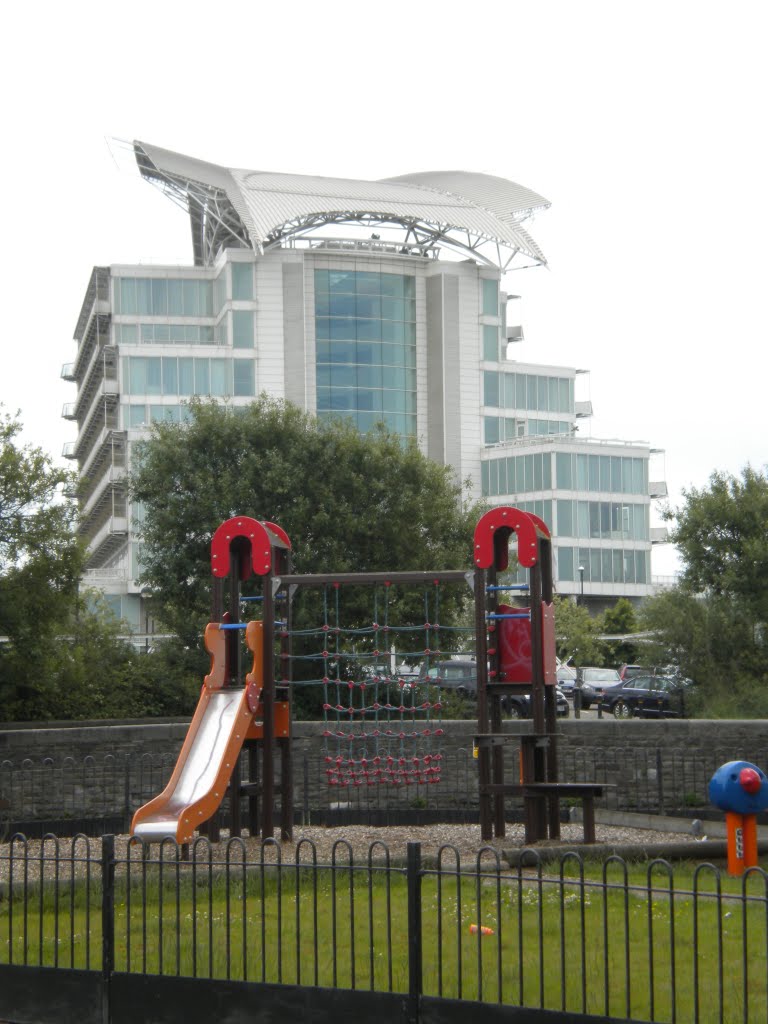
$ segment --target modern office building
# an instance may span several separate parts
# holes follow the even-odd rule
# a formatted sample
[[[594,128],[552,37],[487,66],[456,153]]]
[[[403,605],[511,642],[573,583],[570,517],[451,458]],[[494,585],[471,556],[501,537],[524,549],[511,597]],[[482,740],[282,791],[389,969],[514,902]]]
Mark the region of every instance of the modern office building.
[[[264,391],[324,417],[349,416],[363,432],[382,420],[395,431],[415,437],[426,454],[472,480],[476,494],[536,511],[553,527],[557,591],[611,602],[621,595],[640,598],[650,593],[649,446],[584,440],[577,435],[577,420],[591,411],[575,397],[576,369],[522,364],[506,358],[522,328],[507,324],[507,297],[500,280],[511,271],[546,263],[525,222],[550,204],[531,190],[504,179],[462,172],[419,173],[380,181],[361,181],[228,169],[137,142],[133,147],[140,172],[186,211],[191,221],[193,261],[188,267],[120,265],[94,268],[75,332],[77,354],[61,375],[78,386],[76,400],[64,407],[64,417],[77,422],[77,438],[63,452],[76,461],[83,484],[82,532],[89,546],[88,580],[102,588],[116,611],[140,633],[145,628],[138,577],[140,552],[135,532],[142,510],[128,507],[126,483],[131,447],[156,420],[183,420],[188,398],[206,394],[240,406]]]

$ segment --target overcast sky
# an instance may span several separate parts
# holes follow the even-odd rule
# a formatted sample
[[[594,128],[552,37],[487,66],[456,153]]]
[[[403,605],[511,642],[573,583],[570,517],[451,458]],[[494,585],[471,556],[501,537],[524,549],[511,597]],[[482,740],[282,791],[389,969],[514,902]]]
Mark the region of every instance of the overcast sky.
[[[64,5],[12,5],[5,14],[0,75],[4,99],[3,220],[4,349],[0,402],[21,413],[27,439],[58,455],[76,427],[60,418],[61,405],[74,399],[74,386],[60,381],[61,364],[74,358],[73,331],[93,264],[192,261],[186,215],[130,170],[114,139],[139,139],[228,166],[335,176],[377,178],[430,169],[462,169],[504,176],[542,193],[553,205],[529,226],[550,264],[506,278],[507,290],[521,294],[526,341],[515,349],[519,360],[589,368],[580,397],[592,399],[595,415],[583,431],[599,438],[643,439],[666,452],[651,469],[653,478],[666,478],[674,504],[683,487],[703,486],[714,469],[738,473],[746,463],[765,466],[766,315],[762,306],[768,279],[768,163],[765,140],[767,7],[759,2],[482,2],[475,5],[420,2],[294,4],[169,2],[116,5],[75,2]],[[672,570],[674,552],[655,550],[654,574]]]

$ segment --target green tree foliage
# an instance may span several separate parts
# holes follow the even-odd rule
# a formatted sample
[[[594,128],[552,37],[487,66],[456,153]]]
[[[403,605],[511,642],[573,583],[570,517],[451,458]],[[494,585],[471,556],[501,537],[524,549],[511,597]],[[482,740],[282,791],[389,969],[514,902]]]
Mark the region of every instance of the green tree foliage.
[[[768,477],[748,466],[742,471],[741,478],[718,472],[712,473],[708,488],[684,491],[684,503],[680,509],[666,513],[676,524],[671,532],[671,539],[678,546],[684,563],[682,585],[687,592],[727,597],[737,600],[755,623],[768,623]]]
[[[205,622],[210,618],[210,539],[219,523],[239,513],[279,524],[292,539],[293,572],[310,573],[453,569],[472,568],[472,532],[480,511],[462,505],[462,494],[449,469],[424,458],[416,444],[379,429],[363,437],[349,423],[322,423],[293,406],[263,397],[244,410],[234,411],[214,402],[192,401],[189,424],[158,424],[142,449],[130,483],[133,500],[142,503],[142,582],[151,589],[158,617],[189,646],[197,645]],[[468,586],[442,587],[440,623],[454,622],[471,596]],[[392,593],[390,599],[399,604],[391,620],[424,622],[424,596]],[[371,621],[373,598],[370,591],[357,599],[346,591],[342,594],[344,622],[354,624],[361,615]],[[320,622],[317,607],[307,621]]]
[[[5,721],[24,721],[136,717],[147,715],[188,714],[195,702],[200,679],[192,686],[184,681],[189,678],[189,652],[159,650],[146,657],[125,640],[128,626],[115,620],[97,593],[89,594],[78,587],[83,565],[83,551],[75,536],[76,504],[68,495],[74,485],[72,475],[54,466],[49,456],[39,448],[18,443],[21,426],[17,418],[0,413],[0,637],[0,717]]]
[[[82,553],[74,534],[76,507],[63,491],[73,483],[70,474],[54,466],[50,458],[38,447],[19,444],[20,423],[16,417],[0,413],[0,635],[8,639],[0,647],[0,705],[6,718],[22,713],[25,706],[41,712],[49,705],[53,685],[46,671],[49,652],[75,598],[82,565]]]
[[[607,609],[598,620],[597,629],[603,636],[622,636],[638,632],[638,622],[634,607],[628,599],[620,598],[613,608]],[[639,659],[639,645],[630,641],[612,641],[604,640],[603,645],[605,660],[605,664],[618,666],[625,663],[635,664]]]
[[[685,491],[683,506],[666,514],[676,522],[671,534],[685,563],[678,588],[647,601],[643,609],[643,626],[654,631],[657,641],[647,654],[656,664],[678,664],[683,675],[695,681],[691,703],[697,714],[710,717],[768,717],[768,478],[747,466],[739,478],[724,473],[713,473],[708,488]]]
[[[597,621],[590,616],[586,608],[575,603],[570,598],[555,596],[556,655],[564,662],[577,666],[600,666],[604,664],[604,646],[597,638]]]

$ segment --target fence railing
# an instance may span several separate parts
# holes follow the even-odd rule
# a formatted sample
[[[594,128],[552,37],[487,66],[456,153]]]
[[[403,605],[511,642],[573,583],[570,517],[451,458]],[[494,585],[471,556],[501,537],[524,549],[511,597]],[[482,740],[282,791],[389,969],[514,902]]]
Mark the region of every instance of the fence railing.
[[[510,870],[496,849],[484,848],[467,862],[449,845],[427,859],[418,843],[408,844],[407,857],[395,857],[382,841],[361,852],[340,840],[323,863],[313,842],[301,840],[288,858],[277,843],[235,840],[216,846],[197,839],[186,858],[172,841],[150,849],[113,838],[33,841],[17,836],[0,848],[0,1019],[29,1019],[30,1007],[44,1020],[43,1005],[62,978],[97,987],[107,1009],[100,1020],[120,1020],[128,997],[133,1020],[150,1019],[179,1019],[179,998],[189,999],[192,1020],[208,984],[230,985],[226,993],[253,992],[285,1008],[288,992],[333,990],[340,1021],[360,1011],[354,994],[367,993],[368,1016],[417,1021],[427,1003],[431,1021],[460,1019],[439,1007],[458,1001],[590,1015],[602,1020],[725,1022],[765,1021],[768,1014],[768,874],[757,868],[734,880],[707,863],[673,868],[664,860],[634,865],[614,856],[601,865],[572,854],[545,864],[530,850],[520,867]],[[196,979],[201,985],[181,987],[180,979]]]

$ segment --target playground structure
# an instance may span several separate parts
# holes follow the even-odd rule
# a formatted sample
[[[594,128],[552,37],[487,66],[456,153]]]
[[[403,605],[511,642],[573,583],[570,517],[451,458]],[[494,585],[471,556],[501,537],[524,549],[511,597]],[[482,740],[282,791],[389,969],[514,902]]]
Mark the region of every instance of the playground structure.
[[[730,761],[718,768],[709,783],[709,796],[712,803],[726,813],[728,874],[740,877],[746,870],[758,866],[757,814],[768,808],[768,778],[758,766],[746,761]]]
[[[203,637],[212,665],[171,779],[161,794],[135,812],[131,835],[148,842],[173,838],[180,844],[189,844],[196,830],[217,838],[217,811],[229,791],[230,835],[240,835],[240,797],[248,797],[250,833],[273,837],[275,797],[279,795],[281,838],[292,838],[291,688],[294,603],[299,590],[358,585],[389,587],[415,583],[427,588],[448,584],[470,585],[474,590],[478,733],[476,738],[481,832],[484,840],[505,835],[504,800],[508,795],[524,798],[526,843],[559,837],[560,798],[567,795],[583,800],[585,841],[594,842],[594,798],[603,792],[599,784],[558,783],[553,594],[550,531],[538,517],[507,506],[485,513],[474,532],[474,572],[460,570],[296,575],[291,572],[291,541],[278,525],[242,516],[225,521],[215,532],[211,546],[213,585],[212,618]],[[423,721],[417,716],[440,712],[442,703],[409,683],[394,705],[391,696],[356,709],[334,708],[360,715],[362,741],[379,743],[383,735],[398,741],[440,736],[433,720]],[[415,751],[411,756],[353,754],[326,757],[328,779],[331,785],[439,782],[440,752]],[[530,693],[532,732],[514,733],[502,729],[504,696],[514,691]],[[366,728],[365,713],[377,714],[383,707],[410,714],[411,732]],[[499,573],[508,567],[511,539],[515,538],[518,563],[529,571],[529,585],[499,583]],[[328,636],[338,639],[341,629],[330,627],[326,609],[322,653],[326,712],[335,710],[328,698],[330,649]],[[513,740],[522,744],[518,782],[505,781],[505,748]],[[241,622],[240,611],[243,600],[261,601],[262,618]],[[243,599],[240,587],[252,574],[261,579],[261,596]],[[516,591],[529,595],[527,607],[499,603],[500,594]],[[368,633],[387,638],[390,625],[374,620]],[[241,632],[253,664],[243,676]],[[241,750],[248,751],[248,782],[240,774]],[[427,616],[424,635],[441,627]],[[441,656],[427,641],[424,656]],[[336,735],[346,739],[354,734],[337,728]],[[277,752],[280,756],[279,783],[276,774]],[[406,709],[403,692],[413,697]],[[383,653],[375,645],[370,658]]]

